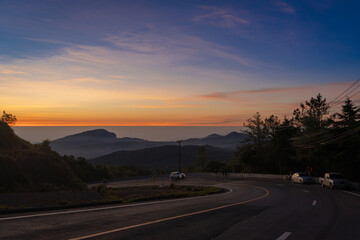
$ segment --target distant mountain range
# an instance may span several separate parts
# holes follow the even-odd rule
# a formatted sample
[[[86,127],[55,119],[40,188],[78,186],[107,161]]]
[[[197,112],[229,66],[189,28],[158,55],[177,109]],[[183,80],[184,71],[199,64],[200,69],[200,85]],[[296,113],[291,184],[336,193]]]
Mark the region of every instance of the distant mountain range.
[[[179,163],[179,147],[175,145],[165,145],[167,146],[162,146],[130,151],[119,151],[103,156],[88,160],[94,164],[98,164],[120,166],[126,165],[141,166],[153,170],[161,169],[167,171],[173,171],[178,169]],[[234,154],[234,150],[230,149],[218,148],[207,145],[205,146],[208,161],[214,160],[217,161],[229,161]],[[181,164],[183,168],[194,164],[198,158],[199,146],[190,145],[181,147]]]
[[[51,148],[61,154],[73,155],[77,157],[81,156],[90,159],[120,151],[127,151],[164,146],[174,146],[179,144],[175,141],[150,141],[138,138],[128,138],[130,137],[117,138],[115,134],[103,129],[97,129],[95,130],[87,131],[73,135],[67,136],[50,142]],[[234,151],[239,144],[245,139],[246,134],[235,132],[231,132],[230,134],[223,136],[217,134],[213,134],[203,138],[195,138],[187,139],[182,141],[182,146],[194,145],[198,146],[207,145],[217,148],[222,148]]]

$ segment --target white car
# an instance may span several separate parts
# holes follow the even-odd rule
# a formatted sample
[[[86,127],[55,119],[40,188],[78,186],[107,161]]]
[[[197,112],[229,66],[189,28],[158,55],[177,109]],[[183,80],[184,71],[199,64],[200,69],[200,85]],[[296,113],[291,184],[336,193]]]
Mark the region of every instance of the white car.
[[[300,172],[298,173],[294,173],[291,177],[291,181],[294,183],[301,183],[299,184],[308,183],[315,183],[315,181],[314,177],[310,176],[308,173],[304,172]]]
[[[170,175],[170,179],[173,180],[178,180],[185,179],[186,175],[185,177],[185,174],[178,171],[176,172],[171,172]]]
[[[340,173],[325,173],[324,178],[319,178],[319,181],[323,188],[325,187],[329,187],[331,189],[336,188],[340,188],[347,189],[349,186],[348,180]]]

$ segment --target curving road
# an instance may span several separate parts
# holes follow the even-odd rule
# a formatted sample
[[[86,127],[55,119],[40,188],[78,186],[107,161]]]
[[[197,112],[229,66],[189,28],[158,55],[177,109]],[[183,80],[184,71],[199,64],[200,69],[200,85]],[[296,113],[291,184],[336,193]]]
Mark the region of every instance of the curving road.
[[[335,190],[324,189],[317,185],[300,185],[280,180],[233,179],[214,177],[194,177],[186,180],[183,184],[200,185],[214,185],[231,189],[232,190],[224,194],[187,199],[180,199],[124,205],[119,205],[35,213],[0,215],[0,239],[168,239],[280,239],[360,239],[360,194]],[[137,180],[112,183],[113,186],[121,186],[153,184],[147,180]],[[169,180],[160,180],[155,184],[160,184]]]

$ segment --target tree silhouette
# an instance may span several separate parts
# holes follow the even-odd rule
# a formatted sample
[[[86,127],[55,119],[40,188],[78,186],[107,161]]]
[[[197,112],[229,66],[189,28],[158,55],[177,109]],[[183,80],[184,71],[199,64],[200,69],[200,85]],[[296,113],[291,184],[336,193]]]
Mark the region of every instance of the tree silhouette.
[[[201,146],[198,151],[198,158],[195,164],[196,167],[198,168],[202,171],[206,170],[205,169],[205,166],[208,160],[206,148],[203,146]]]
[[[242,171],[262,173],[283,173],[291,171],[304,171],[310,168],[315,176],[320,176],[327,172],[332,171],[343,172],[350,180],[360,180],[358,172],[360,165],[360,107],[355,105],[350,99],[346,99],[341,112],[333,115],[329,115],[330,106],[320,94],[301,104],[300,107],[294,110],[294,116],[289,119],[285,117],[281,122],[276,116],[271,116],[262,120],[260,114],[256,113],[252,118],[248,119],[244,125],[248,127],[247,132],[249,136],[248,141],[238,148],[231,165],[236,166]]]
[[[244,123],[244,127],[245,125],[248,129],[245,132],[248,134],[249,138],[248,140],[252,142],[256,145],[261,146],[266,140],[266,134],[264,131],[264,122],[261,118],[261,116],[258,112],[251,118],[246,120],[246,123]]]
[[[280,126],[280,121],[277,116],[271,115],[270,117],[266,118],[262,121],[261,116],[258,112],[251,118],[246,120],[246,123],[243,124],[248,128],[245,132],[248,134],[249,138],[248,140],[254,143],[259,146],[261,146],[266,142],[270,141],[274,138],[276,129]]]
[[[9,113],[6,113],[4,110],[3,112],[3,116],[2,114],[1,121],[2,121],[8,124],[9,125],[15,125],[15,124],[17,120],[16,116]]]
[[[298,126],[302,127],[304,131],[309,132],[315,131],[320,129],[329,125],[329,119],[325,119],[325,117],[329,112],[330,105],[326,102],[326,98],[323,98],[320,93],[315,98],[311,98],[310,101],[305,101],[305,104],[301,103],[299,108],[295,109],[293,113],[295,121]]]
[[[360,117],[359,111],[360,111],[359,107],[354,106],[353,102],[348,98],[347,98],[344,105],[342,105],[342,113],[337,113],[336,116],[337,117],[341,120],[336,123],[336,126],[345,127],[351,127],[351,128],[355,127],[357,122],[359,121]]]

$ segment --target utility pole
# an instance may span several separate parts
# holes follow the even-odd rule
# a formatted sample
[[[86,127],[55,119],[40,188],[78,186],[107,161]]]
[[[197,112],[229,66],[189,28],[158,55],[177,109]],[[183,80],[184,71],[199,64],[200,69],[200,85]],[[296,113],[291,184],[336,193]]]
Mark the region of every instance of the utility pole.
[[[181,142],[183,141],[178,140],[180,141],[176,141],[179,143],[179,172],[181,172]]]

